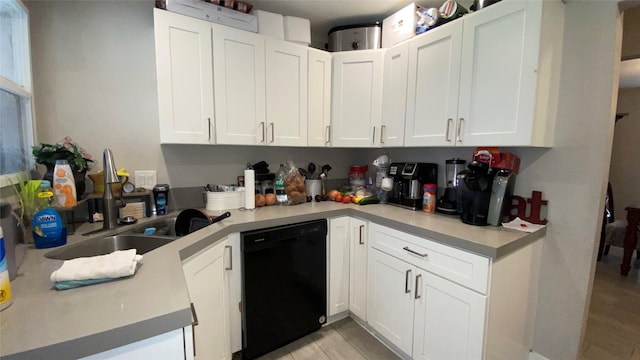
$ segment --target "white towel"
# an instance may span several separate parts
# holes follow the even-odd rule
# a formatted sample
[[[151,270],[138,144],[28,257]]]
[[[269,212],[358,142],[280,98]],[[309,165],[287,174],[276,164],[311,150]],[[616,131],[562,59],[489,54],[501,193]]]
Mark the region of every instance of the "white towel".
[[[62,266],[51,274],[50,279],[53,282],[95,279],[116,278],[133,275],[135,272],[137,264],[142,261],[142,255],[136,255],[136,249],[130,249],[128,250],[115,251],[110,254],[91,257],[83,257],[64,261]]]

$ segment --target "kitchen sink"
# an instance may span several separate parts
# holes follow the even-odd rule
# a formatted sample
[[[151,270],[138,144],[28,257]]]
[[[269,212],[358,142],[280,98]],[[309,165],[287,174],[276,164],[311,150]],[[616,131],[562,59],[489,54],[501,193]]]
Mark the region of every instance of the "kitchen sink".
[[[156,229],[152,235],[172,236],[176,237],[175,229],[175,225],[176,217],[169,217],[167,218],[163,218],[138,225],[127,231],[124,233],[143,234],[145,229],[154,228]]]
[[[175,232],[175,225],[176,217],[169,217],[167,218],[162,218],[132,227],[118,234],[108,236],[91,238],[78,243],[73,244],[53,250],[45,254],[45,257],[52,259],[67,260],[82,257],[86,257],[109,254],[114,251],[119,250],[136,249],[138,254],[144,254],[178,239]],[[145,236],[144,231],[150,228],[157,229],[151,234]]]
[[[67,260],[82,257],[86,257],[109,254],[114,251],[119,250],[136,249],[138,254],[143,254],[169,243],[177,239],[175,236],[162,236],[134,234],[119,234],[100,238],[92,239],[53,250],[45,254],[45,257],[52,259]]]

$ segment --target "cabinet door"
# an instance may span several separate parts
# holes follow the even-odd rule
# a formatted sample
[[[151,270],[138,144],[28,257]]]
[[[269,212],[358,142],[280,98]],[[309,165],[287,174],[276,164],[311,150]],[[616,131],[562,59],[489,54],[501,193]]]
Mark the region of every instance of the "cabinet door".
[[[333,53],[332,109],[331,140],[332,146],[343,147],[373,147],[379,145],[379,134],[381,121],[382,101],[382,90],[384,50],[363,50]]]
[[[307,146],[307,48],[290,42],[267,38],[266,43],[266,104],[267,142],[274,145],[287,146]]]
[[[528,1],[505,1],[498,4],[489,11],[481,12],[464,19],[464,42],[462,56],[459,109],[458,113],[462,135],[461,144],[465,146],[488,145],[500,146],[511,145],[528,145],[531,141],[535,100],[538,59],[540,41],[542,2]]]
[[[329,266],[329,303],[328,315],[332,316],[348,310],[349,306],[349,217],[331,218],[329,224],[328,260]]]
[[[349,310],[365,322],[367,319],[366,315],[367,303],[367,257],[368,239],[367,222],[356,218],[350,218],[350,228],[349,241],[350,245],[349,254],[350,259],[349,284]]]
[[[146,339],[82,358],[79,360],[118,360],[141,359],[183,359],[187,360],[193,358],[193,348],[189,346],[190,336],[190,327],[178,329]]]
[[[230,336],[231,352],[234,353],[242,349],[242,319],[240,305],[242,298],[242,285],[241,261],[240,238],[240,233],[234,233],[227,236],[227,244],[231,257],[230,261],[226,275],[228,276],[229,292]]]
[[[254,33],[243,31],[220,25],[213,25],[213,49],[214,71],[215,108],[215,120],[216,142],[220,144],[250,145],[261,144],[266,144],[265,90],[265,43],[264,37]]]
[[[229,288],[227,272],[230,268],[229,251],[226,240],[222,241],[185,261],[183,267],[190,298],[194,305],[199,323],[194,329],[196,358],[204,359],[231,360],[230,339]]]
[[[473,291],[425,271],[418,270],[415,280],[416,291],[414,295],[415,303],[415,310],[413,359],[440,359],[445,360],[482,359],[486,305],[486,297]]]
[[[416,271],[414,267],[404,262],[372,248],[369,248],[368,266],[369,270],[367,314],[369,325],[375,330],[406,354],[412,354],[414,308],[413,292],[414,288],[413,280]]]
[[[434,29],[409,41],[409,63],[405,135],[404,146],[454,146],[458,101],[458,91],[459,87],[463,21],[456,21]]]
[[[154,21],[156,56],[160,135],[161,143],[209,144],[213,140],[210,123],[214,116],[213,101],[212,49],[211,36],[211,23],[162,10],[154,9]]]
[[[331,114],[331,53],[309,48],[308,51],[308,146],[326,147],[330,145],[329,135]]]
[[[382,123],[380,131],[380,144],[383,146],[402,146],[404,143],[404,132],[407,94],[408,66],[408,58],[409,54],[407,42],[388,49],[385,53],[384,64],[384,76],[383,87],[384,91],[382,113]]]

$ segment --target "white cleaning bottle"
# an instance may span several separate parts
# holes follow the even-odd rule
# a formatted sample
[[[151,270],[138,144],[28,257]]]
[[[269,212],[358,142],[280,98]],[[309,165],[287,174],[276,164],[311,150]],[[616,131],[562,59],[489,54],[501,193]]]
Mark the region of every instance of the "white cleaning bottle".
[[[1,226],[0,228],[0,310],[4,309],[11,305],[12,301],[12,296],[10,284],[10,279],[8,271],[7,260],[3,234]]]
[[[56,206],[63,207],[74,207],[77,203],[77,198],[74,177],[70,166],[66,160],[57,160],[54,170],[53,179],[53,187],[57,202]]]

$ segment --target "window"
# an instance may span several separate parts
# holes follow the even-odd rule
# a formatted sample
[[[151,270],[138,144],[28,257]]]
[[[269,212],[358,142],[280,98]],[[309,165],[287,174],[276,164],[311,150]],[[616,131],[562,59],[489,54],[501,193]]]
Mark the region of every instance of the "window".
[[[32,88],[30,55],[29,46],[29,25],[27,8],[18,0],[1,0],[0,5],[0,57],[0,187],[4,186],[18,173],[26,171],[34,166],[31,154],[31,145],[33,145]]]

